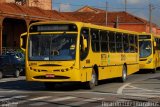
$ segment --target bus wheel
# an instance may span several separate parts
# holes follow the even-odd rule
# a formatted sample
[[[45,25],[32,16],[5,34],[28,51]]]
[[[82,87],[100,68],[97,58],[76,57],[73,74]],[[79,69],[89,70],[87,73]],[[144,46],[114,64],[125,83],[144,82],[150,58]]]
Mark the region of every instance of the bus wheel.
[[[156,70],[158,69],[155,68],[151,70],[151,73],[156,73]]]
[[[49,82],[45,82],[44,84],[46,89],[50,90],[55,88],[55,83]]]
[[[20,75],[20,71],[17,69],[14,74],[14,77],[18,78]]]
[[[3,75],[1,70],[0,73],[0,79],[2,79]]]
[[[95,87],[97,84],[98,86],[98,82],[97,75],[94,69],[92,71],[91,80],[87,82],[86,83],[86,87],[87,89],[91,89]]]
[[[122,72],[122,77],[120,79],[121,82],[125,82],[127,78],[127,69],[125,65],[123,65]]]

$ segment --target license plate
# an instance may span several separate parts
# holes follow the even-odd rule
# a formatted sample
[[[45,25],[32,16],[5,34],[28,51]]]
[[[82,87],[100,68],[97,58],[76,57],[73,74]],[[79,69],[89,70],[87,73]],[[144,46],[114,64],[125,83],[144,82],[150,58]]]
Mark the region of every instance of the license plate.
[[[52,78],[56,76],[52,74],[51,74],[46,74],[47,79],[48,78]]]

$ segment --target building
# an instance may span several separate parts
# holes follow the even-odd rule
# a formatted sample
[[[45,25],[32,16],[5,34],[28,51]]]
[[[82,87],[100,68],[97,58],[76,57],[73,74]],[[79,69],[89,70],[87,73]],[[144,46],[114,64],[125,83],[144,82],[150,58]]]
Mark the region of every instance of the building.
[[[45,10],[52,10],[52,0],[0,0],[0,3],[15,3],[20,5],[24,5],[32,7],[38,7]]]
[[[62,20],[66,20],[66,18],[58,12],[57,11],[49,10],[44,10],[40,8],[36,7],[30,7],[18,5],[14,3],[0,3],[0,39],[0,54],[7,49],[12,49],[19,48],[20,44],[20,35],[25,32],[26,32],[29,25],[34,22],[41,21],[53,21]],[[69,17],[68,18],[69,20]]]
[[[28,5],[32,7],[37,7],[41,8],[45,10],[52,10],[52,0],[29,0],[29,1]]]
[[[85,22],[87,23],[91,23],[104,26],[120,28],[121,29],[129,30],[139,32],[145,32],[149,33],[150,31],[150,25],[149,21],[146,20],[139,17],[133,15],[127,12],[122,11],[118,12],[107,12],[104,10],[99,9],[88,6],[85,6],[81,8],[74,12],[62,12],[63,15],[68,15],[75,18],[79,21]],[[152,23],[152,32],[156,34],[160,34],[159,28],[156,24]],[[106,12],[107,14],[107,18],[106,17]],[[107,22],[106,23],[106,18],[107,20]]]
[[[3,3],[1,3],[0,4],[0,54],[7,48],[12,48],[10,49],[19,48],[20,40],[20,34],[26,32],[29,25],[34,22],[41,21],[53,21],[62,20],[79,21],[83,22],[96,24],[99,25],[106,26],[106,11],[87,6],[84,7],[74,12],[59,12],[52,10],[44,10],[36,6],[37,7],[32,6],[34,7],[22,6],[26,2],[20,2],[20,0],[16,2],[17,4],[13,3],[4,3],[8,0],[3,0]],[[135,31],[140,32],[149,32],[149,22],[143,19],[128,13],[121,11],[123,12],[107,12],[107,26],[111,27],[115,27],[123,29]],[[152,24],[152,29],[154,33],[159,33],[160,35],[160,29],[154,24]],[[22,4],[20,5],[16,5],[18,4]]]

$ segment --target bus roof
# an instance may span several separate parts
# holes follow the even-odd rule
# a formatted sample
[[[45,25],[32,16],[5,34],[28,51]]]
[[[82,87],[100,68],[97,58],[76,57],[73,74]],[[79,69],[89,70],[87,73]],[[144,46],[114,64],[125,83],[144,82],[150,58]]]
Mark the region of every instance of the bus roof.
[[[48,21],[44,22],[36,22],[31,24],[30,27],[34,25],[50,24],[74,24],[79,25],[85,27],[94,28],[106,30],[120,32],[124,33],[128,33],[140,35],[140,33],[138,32],[126,30],[121,29],[117,28],[108,27],[99,25],[91,24],[92,23],[87,23],[75,21]]]

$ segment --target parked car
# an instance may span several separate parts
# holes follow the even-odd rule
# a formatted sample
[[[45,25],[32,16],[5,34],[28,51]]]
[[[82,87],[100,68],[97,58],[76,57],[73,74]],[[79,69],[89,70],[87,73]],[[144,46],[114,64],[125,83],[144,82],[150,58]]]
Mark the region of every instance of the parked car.
[[[20,74],[24,69],[24,60],[23,60],[18,56],[14,53],[6,53],[6,55],[1,55],[0,58],[0,78],[1,78],[6,75],[14,75],[15,78],[16,76],[16,78],[20,76]]]

